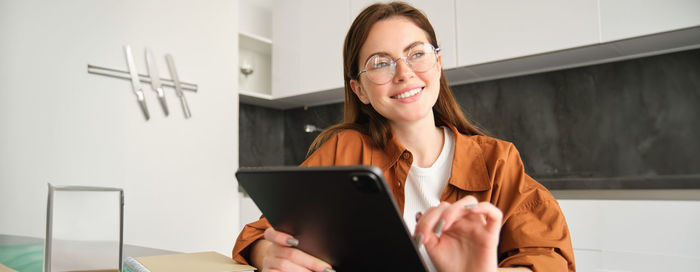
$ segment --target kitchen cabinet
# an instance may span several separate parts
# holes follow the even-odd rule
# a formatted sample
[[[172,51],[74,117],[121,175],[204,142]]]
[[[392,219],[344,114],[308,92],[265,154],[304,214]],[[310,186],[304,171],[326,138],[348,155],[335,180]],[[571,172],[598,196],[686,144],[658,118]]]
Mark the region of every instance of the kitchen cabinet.
[[[449,85],[461,84],[575,67],[690,49],[700,47],[700,0],[641,1],[625,0],[573,0],[569,1],[547,0],[526,1],[504,0],[407,0],[407,2],[422,10],[430,20],[436,32]],[[344,101],[342,47],[346,33],[352,21],[361,10],[378,0],[275,0],[272,13],[272,93],[262,98],[259,104],[280,108],[320,105]]]
[[[296,1],[276,1],[273,5],[272,18],[272,38],[273,42],[272,51],[272,95],[275,96],[293,93],[301,89],[300,80],[300,56],[298,53],[301,47],[300,36],[301,29],[297,17],[302,16],[300,8]],[[309,30],[302,30],[305,32],[311,31]]]
[[[458,0],[456,4],[456,18],[458,66],[466,66],[538,54],[577,47],[595,44],[599,42],[598,8],[596,0],[577,0],[571,1],[549,0],[527,1],[499,0]]]
[[[350,4],[349,0],[341,1],[311,0],[285,0],[275,2],[273,9],[273,34],[272,59],[273,67],[272,96],[276,98],[283,98],[302,94],[343,87],[343,71],[342,48],[346,32],[350,24]]]
[[[453,68],[457,66],[457,50],[455,20],[455,0],[407,0],[405,2],[410,4],[424,12],[433,26],[441,50],[443,69]],[[353,0],[351,3],[351,11],[350,20],[352,20],[366,7],[374,3],[383,1],[373,0]]]
[[[696,271],[700,264],[700,259],[694,256],[700,256],[700,236],[696,235],[700,222],[697,216],[687,216],[700,213],[700,202],[696,200],[673,200],[674,193],[652,190],[613,190],[609,192],[592,191],[596,193],[572,192],[577,190],[554,192],[558,194],[580,195],[580,199],[568,199],[555,195],[567,222],[571,235],[577,271]],[[648,235],[662,229],[664,234]],[[654,220],[649,220],[648,214],[655,214]],[[640,195],[652,196],[649,200]],[[639,191],[652,191],[642,193]],[[607,198],[600,197],[605,194]]]
[[[600,0],[600,10],[601,34],[602,42],[607,42],[647,35],[686,28],[700,26],[700,1],[696,0],[647,0],[643,1],[629,0]]]

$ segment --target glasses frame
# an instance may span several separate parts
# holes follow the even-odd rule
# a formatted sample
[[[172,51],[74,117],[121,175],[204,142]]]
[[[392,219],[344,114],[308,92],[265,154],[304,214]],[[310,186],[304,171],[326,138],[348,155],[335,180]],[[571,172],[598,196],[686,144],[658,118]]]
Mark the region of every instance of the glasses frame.
[[[376,54],[367,59],[364,65],[364,69],[357,74],[357,78],[359,79],[362,73],[368,72],[367,66],[374,57],[378,55],[385,55],[391,59],[390,67],[393,75],[392,78],[396,75],[396,67],[399,60],[404,59],[405,61],[414,72],[418,72],[413,69],[413,64],[409,60],[409,56],[399,57],[395,59],[385,54]],[[420,44],[424,45],[428,45],[433,48],[434,55],[435,59],[435,62],[428,70],[433,67],[434,67],[437,62],[438,56],[439,51],[440,52],[441,48],[435,46],[428,42],[424,42],[422,43],[417,43],[408,50],[408,54],[410,54],[413,48]],[[387,81],[382,83],[378,83],[371,80],[368,75],[368,80],[374,83],[379,85],[386,84],[391,81],[391,79]],[[424,71],[420,71],[419,73],[426,72]]]

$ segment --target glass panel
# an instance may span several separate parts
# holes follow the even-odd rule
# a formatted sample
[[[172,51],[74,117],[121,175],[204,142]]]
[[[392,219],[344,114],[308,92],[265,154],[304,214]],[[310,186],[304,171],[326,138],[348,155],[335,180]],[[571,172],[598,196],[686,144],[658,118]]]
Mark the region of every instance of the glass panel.
[[[50,251],[49,261],[50,271],[54,272],[61,271],[120,271],[121,227],[120,219],[121,213],[121,191],[72,190],[63,188],[54,190],[52,200],[49,207],[52,207],[51,226],[49,226],[51,233]]]

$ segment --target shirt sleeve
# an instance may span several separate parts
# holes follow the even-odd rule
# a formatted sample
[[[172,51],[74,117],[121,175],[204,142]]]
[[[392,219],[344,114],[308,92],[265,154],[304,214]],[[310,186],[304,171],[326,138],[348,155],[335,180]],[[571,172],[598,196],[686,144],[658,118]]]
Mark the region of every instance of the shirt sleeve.
[[[526,174],[519,154],[513,145],[509,144],[507,148],[506,156],[496,163],[494,174],[494,185],[499,187],[494,192],[495,205],[501,209],[504,215],[498,252],[499,256],[499,266],[504,267],[524,266],[530,268],[534,271],[575,271],[574,258],[570,235],[566,221],[557,202],[547,189]]]
[[[238,237],[235,243],[232,253],[232,257],[236,262],[244,264],[249,264],[249,253],[250,247],[256,240],[262,239],[265,230],[271,226],[267,220],[262,215],[259,220],[245,225]]]

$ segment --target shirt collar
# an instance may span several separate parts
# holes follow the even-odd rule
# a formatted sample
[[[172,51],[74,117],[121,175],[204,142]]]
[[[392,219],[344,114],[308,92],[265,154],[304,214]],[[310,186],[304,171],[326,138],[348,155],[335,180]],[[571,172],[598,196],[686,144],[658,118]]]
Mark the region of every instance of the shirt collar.
[[[399,143],[398,139],[392,134],[391,138],[388,142],[383,152],[373,152],[372,158],[373,162],[380,163],[381,170],[388,170],[392,166],[397,163],[401,156],[405,153],[411,153],[403,145]]]
[[[491,188],[491,184],[482,149],[472,136],[464,135],[459,132],[456,127],[446,122],[442,122],[455,134],[455,147],[454,158],[452,164],[451,173],[448,183],[465,191],[484,191]],[[410,153],[404,146],[399,143],[394,135],[387,144],[383,152],[373,152],[372,157],[372,164],[380,167],[384,171],[395,165],[404,153]]]
[[[482,149],[479,144],[475,141],[473,136],[464,135],[459,132],[456,127],[450,124],[446,124],[453,132],[455,136],[455,147],[454,158],[452,164],[451,175],[449,179],[449,184],[453,185],[463,190],[470,191],[484,191],[491,188],[491,184]]]

